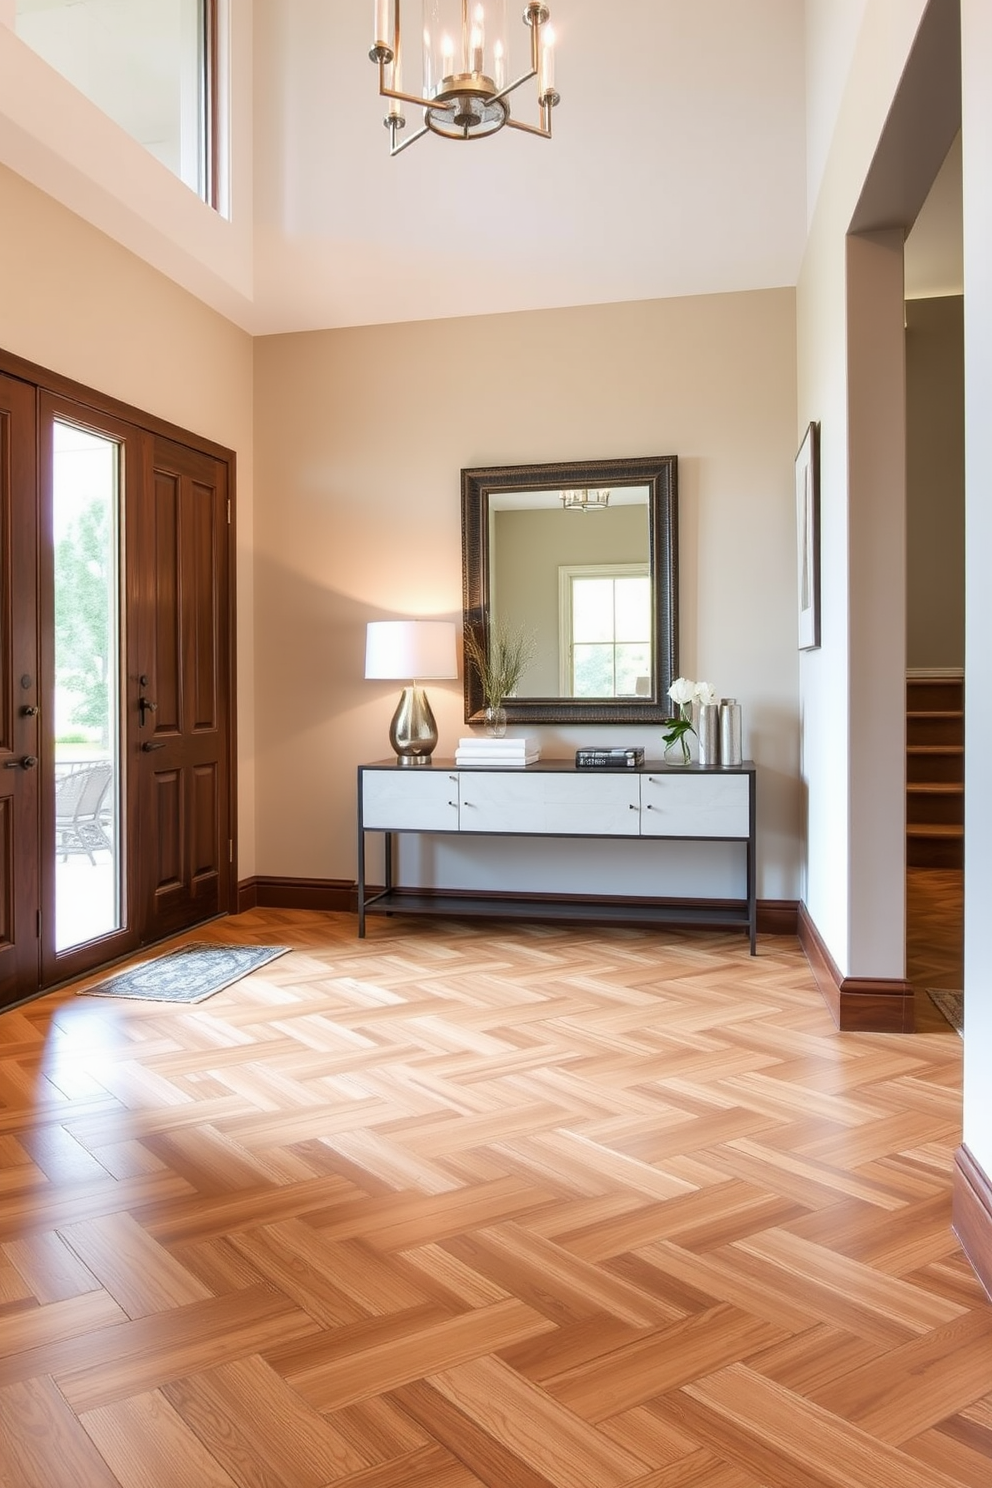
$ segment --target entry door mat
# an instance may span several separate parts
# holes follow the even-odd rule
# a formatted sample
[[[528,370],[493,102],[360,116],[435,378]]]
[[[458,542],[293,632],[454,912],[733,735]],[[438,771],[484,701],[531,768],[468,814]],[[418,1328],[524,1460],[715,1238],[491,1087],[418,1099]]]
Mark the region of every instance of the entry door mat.
[[[964,1033],[964,1005],[963,993],[959,991],[935,989],[927,989],[927,994],[951,1026],[963,1037]]]
[[[80,995],[94,995],[187,1004],[200,1002],[291,950],[291,946],[249,946],[191,942],[172,952],[129,968],[100,983],[81,990]]]

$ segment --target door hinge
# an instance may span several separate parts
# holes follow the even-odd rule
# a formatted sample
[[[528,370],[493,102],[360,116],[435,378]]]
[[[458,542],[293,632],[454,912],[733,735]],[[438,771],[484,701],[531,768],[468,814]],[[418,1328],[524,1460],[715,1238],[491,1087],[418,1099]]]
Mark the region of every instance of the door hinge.
[[[229,839],[229,862],[233,862],[233,839]]]
[[[36,915],[36,937],[40,939],[42,934],[42,911],[38,908]]]
[[[228,497],[227,504],[227,520],[229,526],[231,522],[231,501]]]

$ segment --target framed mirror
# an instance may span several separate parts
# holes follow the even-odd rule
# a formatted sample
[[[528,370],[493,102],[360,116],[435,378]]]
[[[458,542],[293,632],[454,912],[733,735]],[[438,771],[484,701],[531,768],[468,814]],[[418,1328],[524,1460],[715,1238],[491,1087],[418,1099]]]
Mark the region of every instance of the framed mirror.
[[[533,653],[513,695],[504,699],[508,721],[524,723],[654,723],[675,713],[667,692],[678,671],[677,456],[638,458],[462,470],[463,623],[486,649],[494,626],[523,638]],[[485,703],[477,670],[464,658],[465,722],[482,723]]]

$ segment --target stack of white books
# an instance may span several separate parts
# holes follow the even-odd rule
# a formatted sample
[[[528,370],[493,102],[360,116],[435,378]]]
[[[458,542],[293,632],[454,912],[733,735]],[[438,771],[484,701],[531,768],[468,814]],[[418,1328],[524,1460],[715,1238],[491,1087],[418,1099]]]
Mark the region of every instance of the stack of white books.
[[[531,737],[515,738],[469,737],[460,739],[455,756],[455,763],[460,766],[479,766],[498,767],[525,766],[535,763],[540,757],[539,739]]]

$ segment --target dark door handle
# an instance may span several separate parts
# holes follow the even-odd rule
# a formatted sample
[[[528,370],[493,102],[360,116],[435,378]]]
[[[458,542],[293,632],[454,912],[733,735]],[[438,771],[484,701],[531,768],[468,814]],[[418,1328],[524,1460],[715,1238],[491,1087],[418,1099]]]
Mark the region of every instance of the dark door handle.
[[[5,762],[4,768],[9,769],[21,768],[27,770],[34,768],[38,762],[36,757],[31,755],[26,755],[18,759],[10,760]]]
[[[165,741],[146,741],[141,747],[143,752],[152,752],[166,747]]]
[[[144,726],[147,712],[157,712],[157,703],[142,695],[143,696],[139,696],[138,703],[140,714],[140,726]]]

